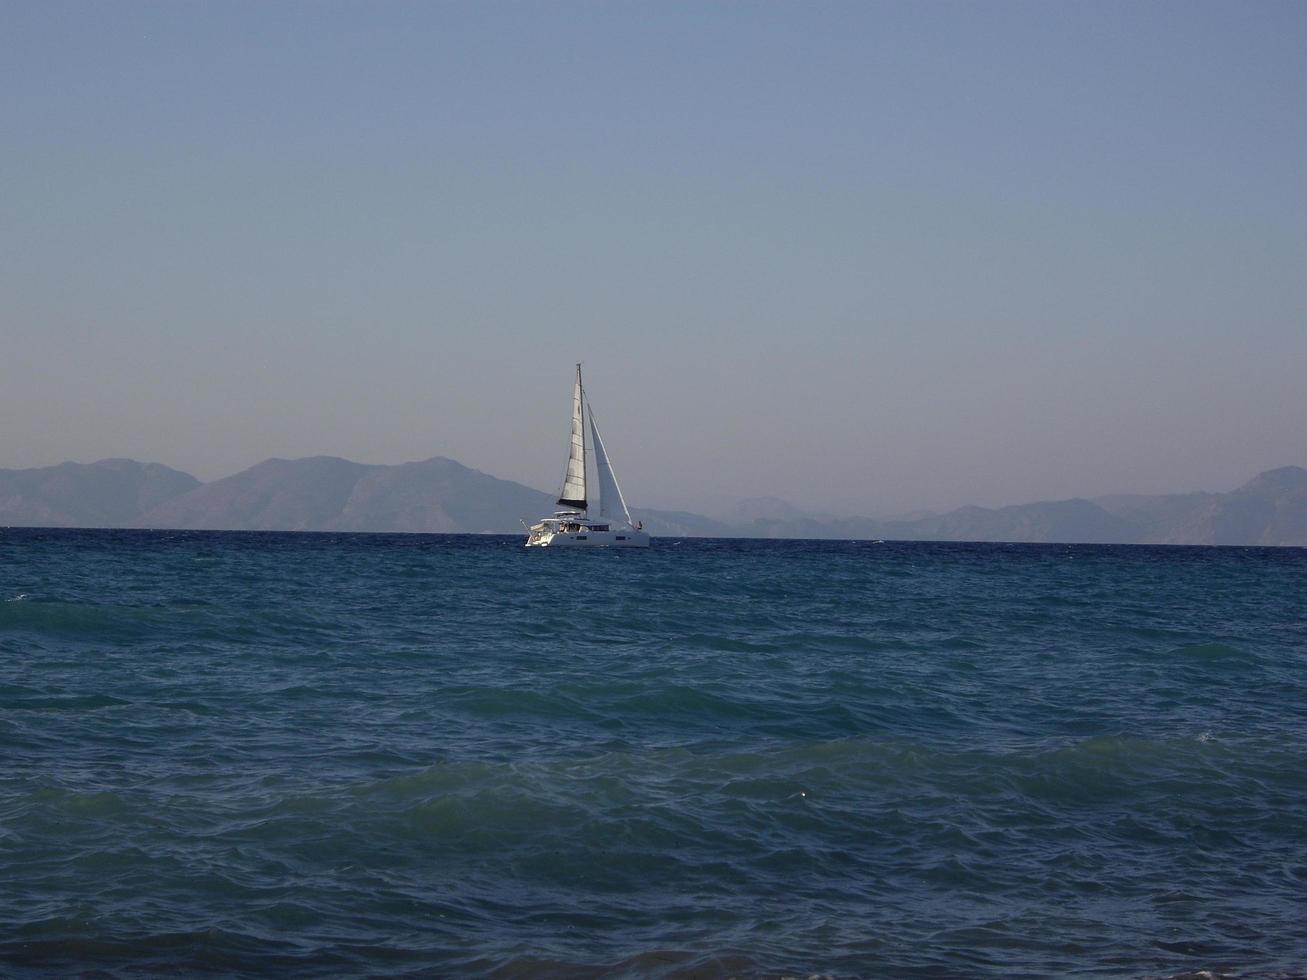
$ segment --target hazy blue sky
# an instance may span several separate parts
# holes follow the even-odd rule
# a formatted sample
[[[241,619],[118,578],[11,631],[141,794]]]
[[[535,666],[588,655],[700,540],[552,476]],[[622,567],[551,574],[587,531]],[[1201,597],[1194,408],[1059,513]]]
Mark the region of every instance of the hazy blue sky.
[[[870,514],[1127,491],[1226,490],[1264,468],[1307,460],[1307,2],[1048,3],[84,3],[4,1],[0,15],[0,467],[122,456],[165,462],[208,480],[265,459],[325,453],[387,464],[440,454],[551,491],[562,478],[573,361],[585,361],[591,395],[628,499],[638,505],[718,495],[778,494],[806,507]]]

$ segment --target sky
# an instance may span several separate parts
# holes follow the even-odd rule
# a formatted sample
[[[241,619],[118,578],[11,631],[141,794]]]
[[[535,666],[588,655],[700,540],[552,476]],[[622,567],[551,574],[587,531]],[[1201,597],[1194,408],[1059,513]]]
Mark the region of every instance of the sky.
[[[574,364],[578,360],[627,500],[635,506],[686,506],[711,499],[773,495],[812,511],[873,516],[1123,492],[1228,491],[1267,467],[1307,464],[1307,10],[1304,2],[659,2],[0,2],[0,468],[124,457],[164,463],[212,480],[269,458],[329,454],[374,464],[441,456],[551,492],[562,482]]]

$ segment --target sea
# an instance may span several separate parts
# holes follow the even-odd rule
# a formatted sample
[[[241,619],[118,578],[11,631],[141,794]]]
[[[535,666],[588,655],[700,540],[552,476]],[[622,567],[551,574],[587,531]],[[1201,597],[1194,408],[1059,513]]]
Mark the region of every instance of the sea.
[[[675,539],[632,551],[524,549],[522,537],[0,529],[0,976],[445,977],[1299,977],[1307,974],[1307,549]]]

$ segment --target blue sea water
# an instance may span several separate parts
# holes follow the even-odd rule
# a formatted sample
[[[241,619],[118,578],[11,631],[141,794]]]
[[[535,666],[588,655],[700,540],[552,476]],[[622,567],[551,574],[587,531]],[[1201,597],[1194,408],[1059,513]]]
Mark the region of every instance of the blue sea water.
[[[1028,977],[1293,976],[1307,970],[1307,550],[658,539],[647,552],[524,550],[518,537],[346,535],[0,529],[0,973],[20,976],[192,973],[239,976],[761,976]]]

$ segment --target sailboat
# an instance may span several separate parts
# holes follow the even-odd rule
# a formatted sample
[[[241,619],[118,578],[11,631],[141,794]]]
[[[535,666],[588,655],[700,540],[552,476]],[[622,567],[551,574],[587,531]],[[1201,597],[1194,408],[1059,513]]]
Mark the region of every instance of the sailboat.
[[[572,405],[571,442],[563,483],[557,502],[563,509],[531,526],[526,541],[526,547],[566,546],[593,547],[648,547],[651,537],[638,525],[634,524],[624,501],[582,384],[581,365],[577,363]],[[597,520],[588,516],[586,448],[586,423],[587,415],[593,446],[593,453],[599,493]]]

